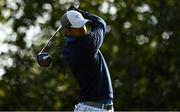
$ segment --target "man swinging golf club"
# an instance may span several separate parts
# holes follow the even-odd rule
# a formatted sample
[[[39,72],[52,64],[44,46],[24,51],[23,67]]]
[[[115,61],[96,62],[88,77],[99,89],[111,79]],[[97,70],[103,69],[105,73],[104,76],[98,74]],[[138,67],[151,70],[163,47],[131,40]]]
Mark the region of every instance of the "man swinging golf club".
[[[99,17],[80,10],[75,7],[71,6],[65,14],[63,15],[61,20],[63,32],[65,36],[66,41],[66,45],[64,46],[63,53],[64,56],[75,77],[80,88],[80,100],[78,104],[75,107],[74,111],[109,111],[114,111],[113,106],[113,92],[110,75],[108,68],[108,67],[102,54],[99,49],[101,47],[103,40],[105,36],[106,23],[103,19]],[[88,22],[91,26],[91,31],[87,33],[86,24],[88,24]]]

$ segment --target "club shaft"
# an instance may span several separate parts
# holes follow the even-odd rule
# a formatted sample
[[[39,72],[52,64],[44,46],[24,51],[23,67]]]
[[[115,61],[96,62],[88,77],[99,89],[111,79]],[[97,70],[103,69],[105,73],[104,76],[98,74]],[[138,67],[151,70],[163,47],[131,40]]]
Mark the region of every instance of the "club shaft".
[[[39,53],[42,53],[46,47],[50,44],[51,41],[58,31],[61,29],[62,25],[59,26],[59,27],[55,32],[49,39],[48,41],[44,46]]]

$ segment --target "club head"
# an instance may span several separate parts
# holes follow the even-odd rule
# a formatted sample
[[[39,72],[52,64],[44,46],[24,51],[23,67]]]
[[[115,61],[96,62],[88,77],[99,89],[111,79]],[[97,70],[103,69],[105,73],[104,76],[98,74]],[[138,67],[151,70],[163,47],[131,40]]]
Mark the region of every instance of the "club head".
[[[38,64],[42,67],[49,67],[51,65],[52,61],[51,56],[46,52],[41,52],[43,53],[39,53],[37,56],[37,60]]]

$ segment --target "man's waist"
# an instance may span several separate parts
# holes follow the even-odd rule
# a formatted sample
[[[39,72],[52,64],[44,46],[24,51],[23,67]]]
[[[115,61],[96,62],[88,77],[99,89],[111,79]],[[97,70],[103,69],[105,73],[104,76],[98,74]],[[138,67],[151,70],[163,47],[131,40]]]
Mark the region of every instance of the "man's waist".
[[[113,99],[109,99],[111,98],[107,99],[97,100],[94,102],[98,103],[103,104],[111,104],[109,105],[113,104]]]
[[[91,102],[93,101],[81,102],[81,104],[93,107],[101,109],[110,110],[113,108],[113,100],[111,99],[102,99],[104,100],[99,100],[95,101]]]
[[[98,93],[96,92],[90,93],[93,91],[86,92],[86,93],[81,91],[80,94],[80,102],[85,102],[89,101],[98,102],[103,103],[101,102],[105,103],[111,101],[112,101],[113,97],[113,93],[109,93],[99,94],[92,94],[94,93]]]

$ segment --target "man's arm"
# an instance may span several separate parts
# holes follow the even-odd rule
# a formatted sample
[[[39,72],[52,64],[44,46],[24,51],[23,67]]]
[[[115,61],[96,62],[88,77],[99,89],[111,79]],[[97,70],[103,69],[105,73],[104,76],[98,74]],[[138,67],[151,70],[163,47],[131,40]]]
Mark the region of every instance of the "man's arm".
[[[99,49],[101,46],[105,36],[106,25],[105,21],[101,18],[95,15],[87,13],[87,12],[81,10],[76,8],[76,7],[72,5],[73,6],[70,6],[68,10],[75,10],[81,13],[84,18],[90,20],[90,23],[92,27],[92,29],[89,35],[89,36],[93,38],[94,42],[93,40],[93,43],[96,49]]]
[[[83,17],[86,19],[90,20],[92,27],[92,31],[90,32],[90,36],[94,39],[93,43],[97,50],[98,49],[101,47],[101,46],[105,36],[106,25],[105,21],[101,18],[95,15],[91,14],[84,12],[86,13],[82,13]]]

